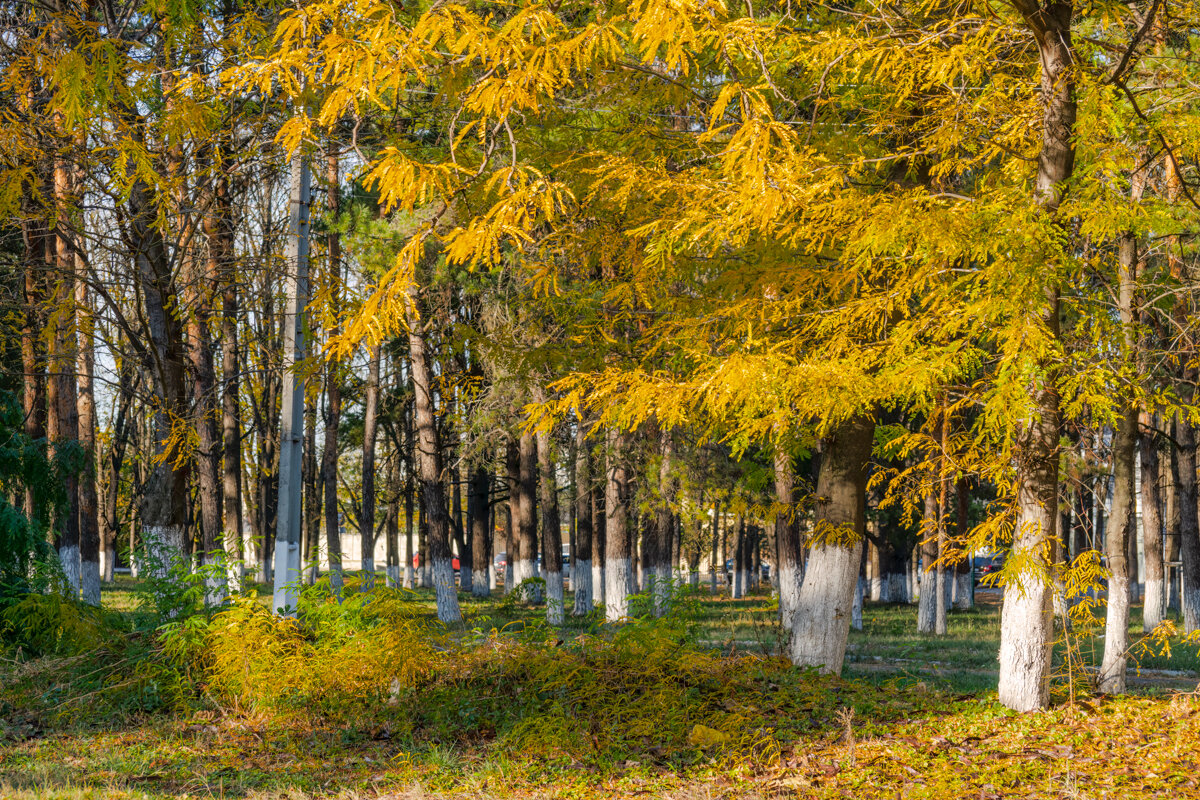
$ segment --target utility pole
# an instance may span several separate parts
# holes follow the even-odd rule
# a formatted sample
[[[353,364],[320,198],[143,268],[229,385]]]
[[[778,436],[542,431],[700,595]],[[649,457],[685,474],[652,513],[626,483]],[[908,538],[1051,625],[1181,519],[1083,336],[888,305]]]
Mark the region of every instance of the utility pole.
[[[279,497],[275,552],[273,609],[290,617],[296,613],[301,567],[300,547],[302,516],[301,510],[302,466],[304,426],[304,381],[297,378],[296,366],[305,359],[303,313],[308,301],[309,219],[310,209],[310,170],[302,155],[297,152],[291,159],[290,207],[287,246],[286,306],[284,322]]]

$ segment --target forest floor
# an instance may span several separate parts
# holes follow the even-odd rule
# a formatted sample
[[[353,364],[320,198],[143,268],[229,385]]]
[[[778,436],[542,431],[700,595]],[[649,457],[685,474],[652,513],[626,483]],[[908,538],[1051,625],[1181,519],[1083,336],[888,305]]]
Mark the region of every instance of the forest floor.
[[[1132,695],[1116,698],[1090,692],[1086,668],[1068,674],[1061,642],[1055,708],[1040,714],[1016,715],[995,703],[999,610],[994,603],[949,615],[949,635],[935,639],[915,634],[915,606],[867,604],[863,630],[851,633],[846,669],[839,679],[794,669],[778,656],[783,640],[766,595],[734,600],[701,596],[689,605],[685,628],[632,625],[614,634],[588,620],[546,630],[538,608],[464,598],[465,624],[438,639],[430,657],[444,660],[414,671],[411,687],[349,696],[377,653],[358,644],[338,651],[333,674],[312,666],[319,687],[280,677],[304,669],[280,655],[233,669],[265,685],[278,677],[281,691],[252,703],[220,696],[218,679],[148,668],[162,647],[154,638],[122,633],[140,645],[101,647],[97,654],[32,658],[14,652],[0,653],[0,799],[240,798],[279,800],[415,798],[748,798],[1061,798],[1200,797],[1200,696],[1195,691],[1200,664],[1194,647],[1176,647],[1170,656],[1144,656],[1130,674]],[[139,616],[130,581],[104,594],[113,617],[136,629]],[[1085,666],[1099,657],[1100,642],[1073,642],[1076,661]],[[416,617],[432,615],[431,596],[413,599]]]

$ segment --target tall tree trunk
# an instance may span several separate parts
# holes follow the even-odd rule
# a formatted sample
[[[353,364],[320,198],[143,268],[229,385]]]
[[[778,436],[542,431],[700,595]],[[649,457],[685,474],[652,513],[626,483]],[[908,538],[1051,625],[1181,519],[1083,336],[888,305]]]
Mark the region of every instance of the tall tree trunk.
[[[240,360],[238,330],[238,287],[228,184],[225,180],[219,180],[216,186],[213,211],[206,229],[210,256],[221,282],[221,325],[220,342],[222,357],[222,404],[221,408],[223,541],[227,566],[227,583],[235,591],[240,588],[244,570],[243,540],[241,411],[239,398],[240,384]]]
[[[172,427],[172,419],[187,419],[188,409],[184,359],[183,328],[174,311],[179,307],[179,299],[171,269],[166,245],[158,228],[158,215],[149,187],[139,180],[131,187],[128,202],[137,276],[143,295],[150,342],[149,371],[154,383],[153,389],[159,400],[153,415],[153,467],[143,490],[141,510],[142,538],[151,575],[163,576],[174,564],[187,563],[186,522],[188,476],[190,460],[181,452],[182,439]]]
[[[42,334],[46,327],[45,290],[53,249],[50,236],[44,224],[37,219],[37,210],[28,207],[23,216],[22,229],[24,246],[23,273],[24,312],[22,320],[21,347],[23,378],[23,392],[24,434],[37,447],[43,447],[47,422],[47,390],[44,340]],[[28,486],[25,493],[24,506],[26,515],[30,520],[45,523],[34,486]],[[29,198],[26,203],[34,202]]]
[[[376,503],[375,480],[375,455],[378,421],[378,412],[381,348],[377,343],[371,347],[368,364],[363,423],[364,428],[362,452],[362,507],[360,515],[361,567],[363,571],[362,587],[365,592],[374,586],[375,515]],[[453,577],[451,573],[451,588],[453,588]]]
[[[537,467],[537,452],[536,443],[533,433],[522,433],[518,441],[519,463],[519,478],[517,486],[516,525],[516,540],[517,558],[514,565],[513,586],[519,586],[527,579],[537,577],[536,559],[537,555],[536,487]],[[524,599],[537,599],[535,596]]]
[[[796,609],[803,579],[802,548],[794,502],[794,474],[791,454],[782,440],[777,439],[773,458],[775,501],[778,507],[774,519],[776,546],[776,574],[779,590],[780,621],[785,632],[792,629]]]
[[[1029,387],[1031,413],[1018,437],[1016,491],[1017,516],[1013,545],[1014,560],[1028,566],[1019,574],[1012,576],[1004,595],[1001,626],[999,699],[1006,707],[1022,711],[1044,708],[1048,703],[1053,633],[1052,592],[1047,576],[1055,565],[1046,562],[1047,541],[1054,535],[1058,494],[1059,398],[1054,380],[1052,360],[1033,365],[1039,374]],[[1076,108],[1074,71],[1076,62],[1071,43],[1072,3],[1055,0],[1042,5],[1033,0],[1015,0],[1015,5],[1035,35],[1041,59],[1042,147],[1039,155],[1034,200],[1044,213],[1054,216],[1073,171]],[[1054,342],[1059,337],[1059,287],[1056,277],[1045,284],[1045,301],[1034,311],[1037,321]],[[1058,271],[1052,266],[1046,273],[1053,275]]]
[[[78,279],[76,286],[76,328],[78,332],[78,430],[79,442],[84,459],[79,478],[79,510],[80,576],[81,594],[84,602],[97,606],[101,604],[100,583],[101,542],[97,490],[97,446],[94,390],[94,318],[88,294],[83,258],[77,258]]]
[[[66,227],[71,216],[74,190],[71,167],[63,157],[56,162],[54,170],[54,197],[58,221],[54,236],[56,272],[53,279],[53,310],[50,316],[48,416],[47,437],[56,459],[70,467],[62,471],[66,502],[55,526],[58,553],[67,585],[75,597],[79,596],[80,582],[79,474],[69,455],[71,448],[78,445],[77,360],[75,289],[77,271],[72,243]]]
[[[576,527],[575,544],[572,555],[574,562],[573,580],[574,598],[573,615],[586,616],[594,607],[592,575],[593,525],[592,506],[591,446],[586,439],[587,427],[582,418],[578,421],[575,443],[575,495],[574,499]]]
[[[628,597],[632,567],[630,556],[630,499],[628,469],[626,462],[630,441],[628,433],[609,428],[608,435],[608,460],[606,468],[605,521],[605,536],[604,597],[607,620],[611,622],[625,619],[629,613]]]
[[[415,441],[411,425],[411,406],[407,414],[409,430],[406,439],[408,444],[406,460],[406,472],[404,486],[405,527],[405,568],[404,587],[411,590],[417,588],[416,569],[416,551],[414,547],[414,496],[415,492],[413,455],[415,451],[412,445]]]
[[[938,512],[936,495],[931,491],[924,497],[924,521],[922,525],[920,547],[918,615],[918,632],[929,634],[934,632],[936,620],[936,571],[934,565],[937,559],[937,522]]]
[[[492,541],[490,491],[490,474],[486,464],[480,463],[475,466],[471,476],[468,499],[472,544],[470,549],[473,559],[474,573],[471,588],[473,595],[477,597],[488,597],[490,593],[489,568],[492,563]]]
[[[674,582],[672,552],[675,526],[674,509],[677,500],[678,482],[674,472],[674,461],[675,445],[672,430],[666,429],[659,433],[661,460],[658,478],[659,486],[659,503],[655,513],[654,532],[657,538],[655,549],[655,559],[651,566],[653,575],[653,612],[656,617],[663,617],[670,609],[670,600]]]
[[[592,552],[593,556],[592,575],[593,602],[607,607],[606,599],[607,519],[606,507],[607,479],[603,474],[599,477],[605,477],[602,482],[594,481],[591,493],[592,523]]]
[[[1129,618],[1131,601],[1129,551],[1130,538],[1136,536],[1135,492],[1138,412],[1130,398],[1123,397],[1114,426],[1112,449],[1114,480],[1112,507],[1105,542],[1109,573],[1104,651],[1100,671],[1099,684],[1102,691],[1112,694],[1123,693],[1126,688],[1127,652],[1129,648]],[[1119,245],[1118,306],[1123,336],[1123,359],[1130,364],[1136,364],[1136,337],[1135,281],[1138,256],[1136,238],[1131,232],[1121,235]],[[1133,192],[1135,202],[1141,198],[1140,171],[1135,176]]]
[[[1200,521],[1197,517],[1196,441],[1195,428],[1185,415],[1180,415],[1175,422],[1175,446],[1172,451],[1172,470],[1177,497],[1176,504],[1179,521],[1179,536],[1183,587],[1181,599],[1185,630],[1188,634],[1200,629]]]
[[[104,527],[102,540],[103,558],[102,578],[106,582],[113,581],[116,558],[116,541],[120,531],[121,521],[119,510],[121,475],[127,444],[136,426],[135,421],[131,419],[134,391],[134,371],[128,358],[120,358],[117,365],[118,385],[117,414],[112,427],[113,434],[106,460],[108,477],[105,484]]]
[[[331,589],[340,596],[343,585],[342,547],[337,497],[338,440],[342,409],[341,386],[342,373],[340,359],[330,358],[326,366],[326,390],[327,400],[321,468],[324,490],[326,550],[330,571]],[[340,210],[340,179],[339,158],[335,142],[330,140],[326,154],[326,212],[331,220],[335,220]],[[336,224],[330,226],[326,239],[328,258],[327,265],[331,305],[339,303],[341,283],[340,260],[340,236]],[[371,364],[375,371],[376,387],[378,376],[378,346],[371,352]],[[366,486],[366,463],[363,467],[364,510]],[[336,322],[329,335],[337,336],[341,331]],[[368,402],[370,402],[371,380],[368,376]],[[366,454],[368,436],[364,437],[364,459]]]
[[[459,566],[459,584],[462,591],[471,592],[471,577],[469,565],[469,532],[463,522],[462,493],[462,476],[460,466],[456,466],[449,472],[452,485],[450,506],[451,529],[453,538],[454,548],[458,554]]]
[[[842,666],[859,571],[865,530],[865,500],[868,465],[873,443],[874,423],[870,417],[857,416],[839,425],[823,442],[817,489],[813,539],[795,616],[789,650],[792,663],[801,666],[814,666],[829,674],[839,674]]]
[[[1162,501],[1159,481],[1160,467],[1154,419],[1146,413],[1142,417],[1142,429],[1139,434],[1139,444],[1141,476],[1142,536],[1145,567],[1145,590],[1143,616],[1143,630],[1148,633],[1165,619],[1164,553]]]
[[[428,529],[428,543],[432,564],[438,618],[442,623],[458,622],[462,619],[453,576],[449,536],[449,524],[442,470],[441,453],[424,335],[416,319],[410,321],[408,336],[410,365],[415,395],[414,406],[414,425],[416,436],[416,460],[422,512]]]
[[[317,468],[316,439],[316,426],[317,408],[320,398],[312,393],[305,393],[305,429],[303,451],[303,518],[301,567],[305,583],[309,585],[314,584],[318,573],[320,531],[322,520],[322,492],[321,477]]]
[[[221,544],[223,490],[221,482],[221,439],[218,429],[216,377],[212,342],[209,327],[209,311],[213,303],[211,288],[217,278],[216,267],[210,256],[207,273],[192,276],[195,285],[189,293],[192,307],[186,323],[188,352],[192,380],[193,416],[197,437],[196,465],[200,511],[199,517],[201,562],[207,569],[206,582],[208,589],[206,600],[211,604],[219,604],[226,595],[226,571]]]
[[[517,583],[516,578],[516,563],[520,558],[520,537],[518,532],[521,500],[520,473],[520,451],[518,442],[510,438],[506,444],[505,453],[505,478],[508,490],[506,537],[506,546],[507,554],[504,581],[506,593],[512,592]]]
[[[971,552],[966,552],[956,565],[955,574],[956,579],[955,608],[962,610],[971,609],[974,605],[974,579]],[[969,525],[969,505],[970,499],[968,483],[965,478],[960,478],[956,481],[955,490],[956,514],[956,539],[961,542],[965,540]]]
[[[542,511],[542,534],[543,572],[547,588],[546,618],[550,625],[562,625],[564,621],[564,592],[562,570],[562,554],[561,521],[558,498],[557,467],[553,442],[548,431],[540,430],[536,437],[537,441],[539,476],[539,498]]]

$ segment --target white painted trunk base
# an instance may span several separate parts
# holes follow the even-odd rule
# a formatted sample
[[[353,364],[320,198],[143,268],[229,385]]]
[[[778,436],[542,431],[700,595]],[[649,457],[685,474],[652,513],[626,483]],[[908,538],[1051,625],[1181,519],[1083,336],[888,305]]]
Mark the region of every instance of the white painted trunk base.
[[[812,666],[827,674],[839,675],[843,663],[855,596],[862,545],[860,541],[850,548],[827,545],[815,546],[811,552],[805,578],[798,599],[789,651],[792,662],[798,666]]]
[[[794,623],[796,610],[799,604],[799,596],[803,580],[801,571],[796,564],[785,564],[779,568],[779,602],[781,623],[785,631],[790,631]]]
[[[863,628],[863,606],[865,591],[865,580],[860,578],[857,583],[852,610],[851,627],[855,630],[861,631]]]
[[[583,616],[590,613],[594,605],[593,598],[593,567],[590,559],[579,559],[576,563],[575,573],[577,577],[574,598],[573,616]]]
[[[375,564],[373,556],[369,554],[364,554],[361,559],[362,580],[361,587],[361,591],[369,591],[374,588],[376,576],[375,571]]]
[[[66,585],[71,597],[78,599],[80,594],[80,552],[78,546],[73,545],[61,547],[58,553]]]
[[[404,577],[403,584],[404,588],[411,589],[416,588],[414,587],[415,579],[415,571],[411,564],[411,558],[404,568]]]
[[[81,594],[83,602],[93,606],[99,607],[101,603],[101,571],[99,562],[87,561],[82,561],[80,574]]]
[[[452,562],[448,557],[434,560],[432,571],[436,598],[437,613],[439,621],[445,624],[459,622],[462,618],[454,582]]]
[[[1143,612],[1143,630],[1148,633],[1165,619],[1165,597],[1164,584],[1161,579],[1147,579],[1145,586],[1145,600]]]
[[[931,569],[920,573],[920,592],[918,600],[918,633],[934,633],[936,617],[936,571]]]
[[[564,621],[565,612],[564,605],[564,588],[562,572],[554,572],[547,570],[545,579],[547,596],[546,601],[546,617],[548,625],[561,626]]]
[[[536,577],[536,563],[532,560],[523,558],[514,561],[511,587],[513,591],[519,590],[521,594],[520,599],[527,602],[532,602],[536,600],[535,593],[529,586],[522,587],[523,582]]]
[[[626,619],[629,611],[628,600],[632,568],[630,560],[626,558],[617,559],[608,558],[604,575],[605,591],[604,598],[607,621],[614,622]]]
[[[908,591],[908,577],[907,573],[889,573],[884,578],[884,593],[882,599],[883,602],[895,603],[905,603],[909,602]]]
[[[1130,600],[1130,589],[1128,577],[1110,577],[1106,609],[1106,620],[1104,650],[1099,676],[1099,687],[1101,691],[1111,694],[1125,693],[1126,685],[1127,655],[1129,644],[1128,628]]]
[[[494,573],[490,566],[485,575],[475,575],[472,584],[472,594],[476,597],[489,597],[494,588]]]
[[[401,574],[399,565],[388,565],[386,568],[386,575],[385,579],[387,588],[395,589],[401,587]]]
[[[143,528],[143,537],[146,573],[152,577],[165,578],[172,567],[187,561],[184,530],[182,526],[167,525],[169,526],[147,526]]]
[[[1049,685],[1052,643],[1053,639],[1052,588],[1039,576],[1019,575],[1016,582],[1005,587],[1003,598],[1001,640],[999,655],[999,701],[1007,707],[1019,711],[1043,709],[1049,702]]]
[[[1182,599],[1182,602],[1185,632],[1189,634],[1200,629],[1200,589],[1188,589],[1185,583]]]
[[[954,577],[954,596],[953,607],[958,610],[966,610],[972,608],[972,598],[971,589],[972,575],[969,573],[956,573]]]
[[[596,603],[605,604],[606,594],[606,582],[603,568],[599,561],[592,560],[592,579],[593,607]]]
[[[870,581],[870,588],[869,599],[874,602],[884,602],[885,583],[882,575],[874,575]]]

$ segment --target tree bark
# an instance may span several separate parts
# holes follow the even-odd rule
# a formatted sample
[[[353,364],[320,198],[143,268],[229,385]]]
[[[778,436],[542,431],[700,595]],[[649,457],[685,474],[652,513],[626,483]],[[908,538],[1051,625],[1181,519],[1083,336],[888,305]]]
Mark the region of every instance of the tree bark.
[[[607,620],[613,622],[627,618],[629,613],[629,596],[632,567],[630,556],[630,539],[629,480],[626,460],[630,442],[630,434],[610,428],[608,434],[608,459],[606,467],[605,528],[604,600]]]
[[[443,623],[458,622],[462,620],[452,569],[446,499],[442,473],[441,452],[424,336],[416,319],[410,320],[408,336],[410,364],[415,395],[414,408],[414,424],[417,440],[417,470],[422,512],[428,528],[428,543],[432,564],[438,619]]]
[[[490,474],[486,464],[480,462],[473,469],[469,486],[468,502],[472,544],[470,550],[476,567],[472,579],[471,591],[475,597],[488,597],[490,593],[490,583],[488,579],[488,568],[492,563],[492,532],[490,522]]]
[[[375,516],[376,504],[375,479],[375,455],[378,424],[378,412],[381,348],[377,343],[370,348],[363,420],[364,429],[362,451],[362,476],[361,480],[362,506],[359,519],[361,550],[362,590],[367,592],[374,587]],[[451,570],[450,582],[453,590],[453,575]]]
[[[869,461],[873,444],[874,421],[868,416],[857,416],[839,425],[823,442],[816,494],[815,524],[811,548],[796,610],[789,651],[792,662],[799,666],[814,666],[829,674],[839,674],[844,659],[865,531],[865,500]]]
[[[561,519],[558,500],[557,469],[552,439],[547,431],[542,430],[536,436],[540,479],[539,498],[542,514],[542,533],[543,573],[547,588],[546,619],[550,625],[563,625],[565,615],[562,567]]]
[[[1052,593],[1047,576],[1054,566],[1046,561],[1049,539],[1054,535],[1058,493],[1059,399],[1050,362],[1036,364],[1038,375],[1029,388],[1032,411],[1016,441],[1016,494],[1017,516],[1013,544],[1013,559],[1028,566],[1009,580],[1004,596],[1001,627],[999,699],[1006,707],[1021,711],[1044,708],[1048,704],[1053,632]],[[1076,109],[1074,71],[1076,62],[1071,43],[1072,3],[1055,0],[1044,5],[1030,0],[1015,0],[1014,4],[1034,33],[1040,54],[1043,119],[1042,148],[1039,154],[1034,201],[1044,213],[1055,215],[1073,170]],[[1052,340],[1059,337],[1059,287],[1056,278],[1045,285],[1045,301],[1033,313]]]
[[[244,569],[243,538],[241,426],[240,389],[240,359],[238,329],[238,282],[233,247],[233,234],[227,181],[219,180],[216,187],[212,220],[207,229],[210,257],[215,263],[222,287],[221,314],[222,392],[221,426],[222,430],[222,478],[223,540],[227,565],[227,581],[232,590],[240,589]]]
[[[670,600],[674,585],[672,546],[675,525],[673,509],[675,505],[678,486],[673,470],[673,464],[675,448],[673,434],[668,428],[660,432],[659,440],[661,460],[658,478],[659,486],[659,503],[655,512],[654,533],[657,538],[654,549],[656,558],[651,562],[653,603],[653,612],[656,617],[663,617],[670,610]]]
[[[1141,479],[1142,534],[1145,568],[1145,589],[1143,615],[1143,631],[1150,632],[1165,619],[1166,595],[1164,581],[1164,543],[1161,489],[1159,484],[1160,460],[1154,433],[1155,426],[1153,418],[1145,413],[1142,417],[1142,429],[1139,433],[1139,443]]]
[[[83,465],[79,478],[79,510],[80,578],[81,594],[84,602],[94,606],[101,605],[100,586],[100,554],[101,544],[97,489],[97,446],[94,390],[94,317],[88,295],[84,263],[81,257],[77,262],[79,276],[76,286],[76,328],[78,332],[78,435],[83,457]]]
[[[1111,694],[1124,693],[1126,686],[1127,652],[1130,646],[1128,633],[1131,598],[1130,583],[1129,544],[1131,536],[1136,536],[1135,493],[1138,413],[1129,397],[1123,397],[1114,427],[1112,450],[1114,481],[1112,507],[1105,542],[1109,573],[1104,650],[1099,679],[1100,690]],[[1136,342],[1134,327],[1137,323],[1135,304],[1135,282],[1138,257],[1136,239],[1132,233],[1122,234],[1119,244],[1118,306],[1123,335],[1123,357],[1128,364],[1135,364]],[[1135,179],[1134,199],[1140,199],[1141,192]]]
[[[574,600],[573,615],[586,616],[593,608],[592,558],[593,542],[591,448],[586,439],[587,428],[582,418],[578,421],[575,443],[575,495],[574,499],[576,523],[573,578]]]
[[[324,492],[326,550],[329,565],[331,588],[340,597],[344,581],[337,493],[338,440],[342,409],[341,384],[342,373],[340,359],[330,358],[326,365],[326,395],[327,399],[321,469]],[[335,220],[340,212],[340,163],[336,143],[331,140],[327,145],[325,178],[326,190],[326,212],[330,220]],[[330,226],[326,238],[330,301],[335,307],[339,303],[341,283],[341,241],[336,224]],[[377,346],[371,352],[376,384],[378,379]],[[363,469],[364,510],[366,506],[366,466],[364,462]],[[336,321],[329,335],[338,336],[341,330]],[[364,437],[363,455],[365,459],[368,437]],[[370,395],[371,376],[368,380],[368,395]]]
[[[188,407],[185,375],[183,329],[173,309],[178,308],[179,299],[169,262],[166,245],[158,228],[158,216],[149,187],[137,179],[131,188],[128,200],[131,232],[134,248],[137,278],[143,295],[150,342],[150,372],[155,384],[153,388],[159,400],[154,412],[153,454],[154,464],[143,491],[141,512],[142,536],[150,574],[162,577],[174,564],[187,563],[186,530],[187,487],[190,460],[181,451],[182,439],[173,429],[172,420],[187,419]]]
[[[1181,415],[1175,420],[1175,434],[1176,446],[1172,451],[1172,469],[1177,498],[1176,504],[1179,521],[1179,538],[1182,564],[1183,592],[1181,599],[1185,632],[1190,633],[1200,629],[1200,521],[1197,516],[1196,436],[1194,427],[1185,416]]]
[[[516,545],[517,553],[513,575],[514,587],[520,587],[524,581],[538,576],[536,564],[537,550],[536,487],[537,469],[537,452],[536,441],[532,433],[526,432],[521,434],[518,442],[519,464],[519,477],[517,487]],[[537,600],[536,593],[523,599]]]

